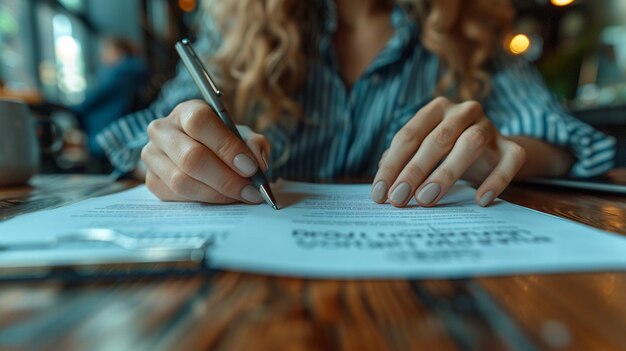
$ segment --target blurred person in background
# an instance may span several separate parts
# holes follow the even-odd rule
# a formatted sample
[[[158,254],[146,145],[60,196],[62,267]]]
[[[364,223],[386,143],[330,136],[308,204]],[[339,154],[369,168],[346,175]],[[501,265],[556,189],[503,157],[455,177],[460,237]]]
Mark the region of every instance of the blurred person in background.
[[[215,203],[258,203],[263,200],[247,178],[260,167],[276,177],[314,181],[334,181],[345,177],[372,178],[372,200],[403,207],[414,197],[420,206],[435,206],[458,179],[468,179],[478,184],[475,202],[487,207],[513,180],[531,177],[593,176],[613,168],[616,141],[566,113],[546,87],[538,73],[525,59],[508,55],[502,48],[503,37],[511,27],[514,13],[509,0],[411,0],[325,0],[310,2],[295,0],[205,1],[208,31],[194,43],[224,93],[226,105],[245,138],[247,146],[226,129],[203,100],[185,69],[179,67],[179,75],[163,87],[160,97],[150,107],[119,120],[99,134],[98,141],[119,173],[135,171],[144,178],[149,189],[161,199]]]
[[[79,119],[79,123],[87,135],[87,142],[89,153],[97,158],[103,156],[103,152],[95,139],[97,134],[105,127],[117,119],[132,111],[148,81],[149,76],[147,67],[138,55],[138,50],[135,44],[125,38],[111,37],[105,37],[102,41],[100,51],[100,59],[103,67],[97,72],[96,85],[88,90],[84,101],[72,109]]]

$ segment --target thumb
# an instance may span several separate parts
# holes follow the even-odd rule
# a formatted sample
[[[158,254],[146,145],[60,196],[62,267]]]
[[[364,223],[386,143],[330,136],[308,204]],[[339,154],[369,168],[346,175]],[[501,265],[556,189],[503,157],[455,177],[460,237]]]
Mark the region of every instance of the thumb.
[[[254,155],[258,164],[265,173],[269,167],[268,161],[270,152],[270,145],[268,139],[264,136],[260,134],[253,132],[249,127],[245,126],[237,126],[240,133],[248,146]]]

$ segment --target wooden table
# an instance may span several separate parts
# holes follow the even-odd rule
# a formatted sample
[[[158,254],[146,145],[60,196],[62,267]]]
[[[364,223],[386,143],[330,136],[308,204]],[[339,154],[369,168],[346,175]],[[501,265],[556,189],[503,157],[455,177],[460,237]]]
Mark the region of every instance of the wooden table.
[[[198,349],[271,350],[339,349],[358,350],[410,349],[417,350],[501,350],[505,349],[626,350],[626,272],[536,275],[450,280],[397,280],[377,281],[307,280],[228,272],[210,274],[179,277],[116,279],[76,283],[57,281],[0,283],[0,349],[111,350],[194,350]],[[502,197],[508,201],[626,235],[626,196],[515,184]],[[26,212],[56,206],[129,187],[133,183],[113,183],[105,178],[58,176],[45,176],[35,179],[33,187],[0,190],[0,220]],[[626,171],[614,173],[626,181]]]

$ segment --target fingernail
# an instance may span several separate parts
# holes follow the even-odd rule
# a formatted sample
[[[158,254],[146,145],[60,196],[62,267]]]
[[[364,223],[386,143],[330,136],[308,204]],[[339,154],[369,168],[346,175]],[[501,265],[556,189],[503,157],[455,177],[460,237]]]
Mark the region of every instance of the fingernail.
[[[441,188],[439,184],[435,183],[431,183],[427,185],[418,193],[417,198],[418,202],[422,203],[423,204],[429,204],[433,202],[441,192]]]
[[[262,159],[264,163],[265,167],[265,170],[268,170],[269,168],[268,162],[267,160],[265,151],[262,151],[261,153]]]
[[[385,200],[385,196],[388,190],[385,182],[381,180],[376,183],[372,190],[371,197],[374,202],[381,203]]]
[[[494,199],[495,198],[495,194],[494,191],[489,191],[485,193],[484,193],[479,200],[479,202],[480,206],[485,207],[491,203]]]
[[[245,200],[252,203],[261,203],[263,200],[258,190],[253,187],[254,186],[248,185],[242,189],[241,193],[241,197]]]
[[[233,161],[235,167],[245,175],[247,176],[251,176],[255,174],[257,170],[257,166],[255,162],[248,156],[245,154],[241,153],[236,155]]]
[[[402,182],[397,186],[391,194],[390,199],[393,203],[398,204],[402,204],[406,201],[410,194],[411,188],[409,184],[405,182]]]

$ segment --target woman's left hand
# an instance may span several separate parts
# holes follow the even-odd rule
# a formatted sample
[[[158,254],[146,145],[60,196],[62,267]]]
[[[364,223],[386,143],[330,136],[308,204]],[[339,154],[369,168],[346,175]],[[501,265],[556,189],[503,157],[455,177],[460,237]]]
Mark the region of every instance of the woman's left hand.
[[[393,206],[404,207],[414,195],[420,206],[433,206],[444,196],[457,180],[462,178],[477,182],[482,182],[476,193],[476,202],[482,206],[487,206],[509,185],[525,162],[526,153],[524,148],[512,141],[502,136],[486,117],[480,104],[474,101],[469,101],[456,104],[445,98],[440,97],[435,99],[418,111],[412,119],[395,135],[389,148],[383,155],[379,163],[379,168],[372,187],[372,199],[378,203],[383,203],[388,199]]]

